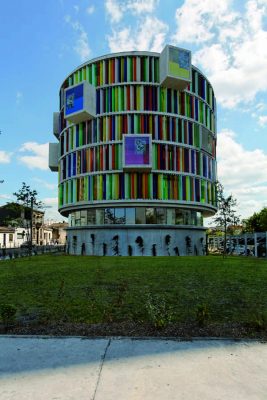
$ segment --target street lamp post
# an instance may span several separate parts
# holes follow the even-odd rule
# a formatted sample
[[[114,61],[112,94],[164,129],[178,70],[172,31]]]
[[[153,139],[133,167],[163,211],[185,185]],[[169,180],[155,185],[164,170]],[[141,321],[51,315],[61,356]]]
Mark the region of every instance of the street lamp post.
[[[32,238],[33,234],[33,205],[34,199],[32,195],[31,199],[30,216],[30,237],[29,252],[31,256],[32,252],[32,250],[33,236]]]

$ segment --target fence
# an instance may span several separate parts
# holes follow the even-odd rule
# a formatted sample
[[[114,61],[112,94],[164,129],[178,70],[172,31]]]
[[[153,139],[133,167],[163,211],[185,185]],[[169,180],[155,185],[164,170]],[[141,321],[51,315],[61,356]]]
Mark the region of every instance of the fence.
[[[226,240],[226,252],[229,254],[249,256],[262,257],[267,257],[267,232],[259,232],[257,233],[246,233],[239,235],[227,235]],[[222,236],[209,235],[207,239],[208,249],[210,253],[222,252],[224,245],[224,237]]]
[[[29,248],[1,248],[0,251],[0,260],[13,259],[21,257],[25,257],[30,255],[34,256],[35,255],[39,255],[47,253],[64,253],[65,251],[65,245],[44,245],[42,246],[34,246],[32,250],[31,255]]]

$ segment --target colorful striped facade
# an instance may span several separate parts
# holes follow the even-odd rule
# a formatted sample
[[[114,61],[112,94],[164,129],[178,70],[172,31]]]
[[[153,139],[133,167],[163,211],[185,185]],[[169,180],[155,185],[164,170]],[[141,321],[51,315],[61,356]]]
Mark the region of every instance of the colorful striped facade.
[[[182,91],[160,85],[160,54],[147,52],[129,52],[109,55],[87,62],[67,77],[60,89],[59,131],[57,136],[59,141],[59,159],[58,163],[59,183],[59,211],[64,215],[70,217],[71,224],[77,226],[75,212],[94,209],[99,210],[109,207],[125,209],[133,207],[138,213],[138,207],[155,208],[160,207],[166,210],[188,210],[204,216],[214,215],[216,208],[216,102],[212,86],[203,74],[193,65],[191,83]],[[71,123],[64,115],[64,94],[67,89],[85,81],[95,88],[96,116],[78,123]],[[123,165],[123,138],[124,134],[150,134],[152,141],[152,168],[148,170],[124,170]],[[169,225],[168,219],[164,219],[163,224]],[[91,226],[89,220],[84,225]]]

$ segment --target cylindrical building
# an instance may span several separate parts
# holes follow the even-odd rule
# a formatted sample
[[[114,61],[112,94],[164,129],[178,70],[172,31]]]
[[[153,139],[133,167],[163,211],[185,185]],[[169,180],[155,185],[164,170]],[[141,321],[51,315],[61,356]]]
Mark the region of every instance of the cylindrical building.
[[[212,86],[204,75],[191,64],[191,53],[187,50],[167,45],[161,53],[147,52],[126,52],[106,55],[84,63],[67,77],[60,88],[60,112],[54,114],[54,133],[60,143],[50,145],[50,169],[59,171],[59,212],[70,219],[67,236],[68,250],[70,254],[105,255],[205,255],[205,232],[202,216],[212,216],[216,211],[216,103]]]

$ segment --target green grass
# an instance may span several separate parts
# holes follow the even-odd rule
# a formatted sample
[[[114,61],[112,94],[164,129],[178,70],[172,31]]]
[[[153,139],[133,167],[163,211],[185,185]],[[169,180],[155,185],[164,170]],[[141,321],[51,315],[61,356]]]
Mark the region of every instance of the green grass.
[[[42,321],[61,321],[75,323],[98,323],[134,321],[139,323],[150,322],[156,324],[162,316],[163,322],[186,323],[196,321],[197,310],[204,308],[209,312],[209,323],[239,323],[243,324],[254,323],[267,313],[267,261],[253,258],[237,257],[229,257],[224,260],[220,257],[93,257],[45,255],[0,262],[0,304],[14,304],[17,308],[17,319],[27,315],[35,317]]]

